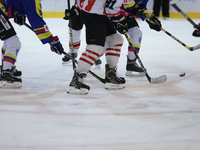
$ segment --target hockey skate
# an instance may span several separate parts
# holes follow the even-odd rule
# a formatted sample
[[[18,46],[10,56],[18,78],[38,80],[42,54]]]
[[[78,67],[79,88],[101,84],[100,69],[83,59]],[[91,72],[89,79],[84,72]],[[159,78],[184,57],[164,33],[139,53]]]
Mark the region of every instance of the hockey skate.
[[[95,61],[95,69],[100,69],[101,68],[100,64],[101,66],[102,62],[98,57]]]
[[[145,75],[142,68],[139,66],[138,65],[136,61],[136,59],[132,60],[131,60],[127,58],[126,72],[125,75],[128,76],[136,77],[140,77]]]
[[[20,88],[22,85],[22,80],[20,78],[14,77],[11,71],[12,70],[6,69],[8,70],[3,70],[1,74],[1,77],[0,88]]]
[[[64,56],[62,59],[63,62],[61,63],[64,65],[71,63],[72,61],[68,56]],[[77,53],[74,53],[74,58],[77,58]],[[71,56],[72,56],[72,53],[69,52],[68,54]]]
[[[19,77],[22,75],[22,72],[16,69],[16,66],[12,66],[11,70],[11,74],[14,76]]]
[[[106,73],[105,71],[106,76],[105,78],[106,82],[105,89],[112,90],[118,89],[122,89],[125,88],[125,79],[122,77],[117,77],[116,70],[116,68],[112,69],[114,68],[110,69],[108,64],[106,64]]]
[[[80,95],[88,94],[88,93],[90,89],[91,88],[87,85],[83,83],[83,78],[87,77],[86,76],[86,74],[84,73],[77,73],[75,72],[71,82],[70,81],[69,90],[68,89],[67,93],[72,94],[82,94]]]
[[[11,71],[10,69],[12,75],[18,77],[22,75],[22,72],[16,69],[16,66],[15,65],[11,67]],[[3,66],[0,66],[1,71],[0,69],[1,73],[3,69]]]

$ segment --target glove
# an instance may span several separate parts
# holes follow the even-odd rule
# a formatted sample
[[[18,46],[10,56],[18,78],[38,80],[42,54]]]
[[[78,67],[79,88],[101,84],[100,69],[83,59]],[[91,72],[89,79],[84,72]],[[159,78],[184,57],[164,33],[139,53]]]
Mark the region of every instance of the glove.
[[[17,14],[14,19],[14,22],[21,26],[22,25],[24,25],[26,20],[26,15],[22,14],[21,16],[21,14]]]
[[[80,15],[80,11],[76,6],[72,6],[72,8],[70,10],[68,9],[65,10],[65,17],[62,19],[69,20],[70,16],[72,19],[72,17],[79,16]]]
[[[120,17],[112,17],[111,19],[119,33],[123,34],[123,30],[126,30],[127,33],[128,29],[128,25],[126,20],[124,16],[122,15],[118,16]]]
[[[192,35],[195,37],[200,37],[200,30],[195,30]]]
[[[140,7],[136,8],[134,8],[132,12],[133,15],[137,17],[141,17],[139,16],[143,15],[143,13],[146,9],[143,4],[136,4]]]
[[[150,28],[157,31],[161,31],[161,26],[162,28],[161,22],[153,15],[148,19],[146,19],[146,21],[149,25]]]
[[[53,36],[55,37],[52,36],[49,42],[51,50],[51,51],[55,52],[60,55],[62,54],[63,50],[62,44],[60,42],[58,36]]]

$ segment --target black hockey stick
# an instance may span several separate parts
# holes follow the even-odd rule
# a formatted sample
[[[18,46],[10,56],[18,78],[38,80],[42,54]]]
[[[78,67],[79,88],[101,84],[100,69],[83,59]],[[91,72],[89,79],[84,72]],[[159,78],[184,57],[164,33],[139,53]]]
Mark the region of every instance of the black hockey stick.
[[[138,61],[144,73],[148,80],[151,84],[157,84],[165,82],[167,79],[166,75],[163,75],[156,78],[151,78],[147,72],[142,62],[135,49],[133,46],[133,45],[128,35],[124,29],[123,32],[126,38],[134,53],[136,57],[136,58]]]
[[[168,35],[179,43],[186,48],[191,51],[193,51],[199,49],[200,49],[200,44],[197,45],[193,47],[190,47],[185,44],[178,39],[170,33],[161,27],[160,29]],[[158,23],[153,21],[148,18],[146,18],[147,20],[153,24],[160,24]]]
[[[70,43],[71,47],[72,57],[75,58],[74,48],[73,41],[72,27],[71,16],[69,18],[69,24],[70,38]],[[73,70],[76,68],[75,62],[73,60],[72,62]],[[68,1],[68,10],[70,10],[70,0],[66,0]]]
[[[173,6],[181,15],[193,25],[193,27],[198,29],[199,30],[200,30],[200,26],[199,28],[198,25],[185,14],[176,4],[177,3],[174,3],[170,5]]]
[[[102,78],[97,75],[96,74],[89,70],[89,73],[94,77],[100,81],[105,84],[106,83],[105,79]],[[76,60],[71,56],[63,50],[63,54],[70,58],[74,63],[78,64],[78,61]],[[32,27],[26,23],[24,25],[28,28],[33,31]]]

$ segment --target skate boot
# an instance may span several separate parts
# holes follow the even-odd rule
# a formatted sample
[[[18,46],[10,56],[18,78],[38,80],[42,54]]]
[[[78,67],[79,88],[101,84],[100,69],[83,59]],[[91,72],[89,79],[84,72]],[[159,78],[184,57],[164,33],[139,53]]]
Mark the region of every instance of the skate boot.
[[[95,61],[95,67],[96,69],[100,69],[101,67],[99,66],[103,63],[102,62],[98,57]]]
[[[67,56],[64,56],[62,59],[63,63],[62,61],[62,64],[67,64],[71,63],[71,59]],[[74,58],[77,58],[77,53],[74,53]],[[72,53],[69,52],[68,54],[71,56],[72,56]]]
[[[77,73],[75,72],[71,82],[70,83],[69,87],[70,87],[68,91],[67,92],[67,93],[72,94],[88,94],[88,93],[90,89],[91,88],[87,85],[83,83],[83,78],[87,77],[86,76],[86,73]]]
[[[106,64],[106,73],[105,71],[106,76],[105,78],[106,82],[105,89],[111,90],[114,89],[120,89],[125,88],[125,79],[122,77],[117,77],[116,70],[116,68],[109,68],[109,66],[110,65]]]
[[[14,76],[19,77],[22,75],[22,72],[16,69],[16,66],[12,66],[11,70],[11,74]]]
[[[143,76],[145,75],[142,68],[139,66],[138,65],[136,61],[136,59],[132,60],[131,60],[127,58],[126,72],[125,75],[128,76],[138,77]]]
[[[22,86],[22,80],[20,78],[14,77],[11,71],[12,70],[6,69],[8,70],[3,70],[1,74],[1,77],[0,88],[18,88]]]

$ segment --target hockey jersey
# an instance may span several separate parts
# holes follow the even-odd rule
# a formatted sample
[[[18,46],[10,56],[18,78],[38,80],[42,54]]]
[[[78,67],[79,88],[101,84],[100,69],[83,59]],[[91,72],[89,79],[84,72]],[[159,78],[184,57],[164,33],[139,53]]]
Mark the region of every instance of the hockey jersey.
[[[48,43],[52,36],[51,32],[49,31],[48,27],[43,19],[42,9],[41,2],[40,0],[0,0],[0,9],[1,13],[5,14],[8,18],[8,19],[13,18],[17,15],[26,15],[35,33],[41,41],[43,44]]]
[[[92,13],[102,15],[107,15],[109,17],[116,17],[120,15],[120,8],[124,1],[125,0],[86,0],[84,1],[83,10],[90,13]],[[126,0],[127,1],[126,4],[127,4],[133,1],[128,0],[128,1]]]

